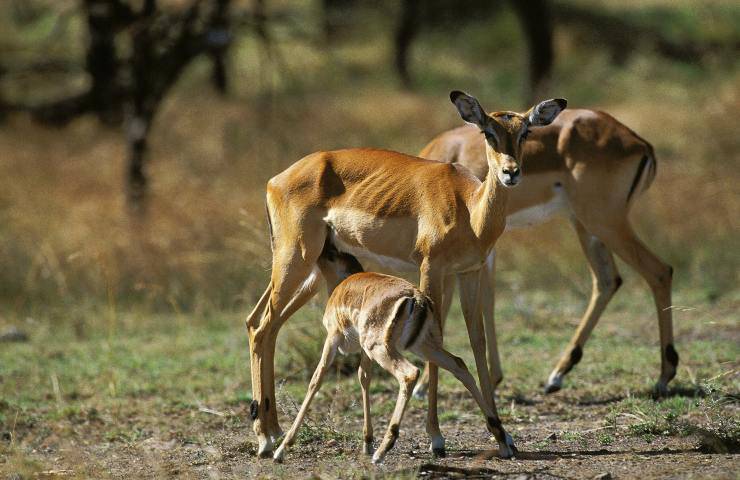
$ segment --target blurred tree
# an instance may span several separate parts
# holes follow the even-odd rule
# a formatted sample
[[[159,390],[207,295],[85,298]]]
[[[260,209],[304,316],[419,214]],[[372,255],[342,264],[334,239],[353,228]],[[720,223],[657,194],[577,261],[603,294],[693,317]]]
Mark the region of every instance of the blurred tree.
[[[554,61],[553,44],[553,31],[552,22],[548,0],[509,0],[520,21],[527,42],[529,59],[528,78],[528,86],[524,101],[528,104],[534,104],[538,99],[546,96],[547,85]]]
[[[321,0],[321,4],[323,19],[323,30],[326,43],[328,44],[334,41],[337,33],[345,25],[345,20],[353,7],[356,7],[359,2],[358,0]]]
[[[699,63],[709,56],[720,54],[737,55],[740,51],[740,40],[730,37],[723,41],[706,39],[699,41],[689,35],[683,38],[670,35],[668,29],[662,29],[648,23],[639,22],[632,18],[626,18],[617,11],[610,11],[606,9],[596,9],[577,3],[558,1],[552,12],[557,24],[571,27],[571,31],[584,36],[586,41],[591,41],[603,45],[616,63],[623,64],[633,52],[651,48],[657,53],[667,59],[689,63]],[[670,19],[671,12],[675,10],[671,5],[646,8],[646,11],[656,18]]]
[[[148,135],[154,118],[163,98],[175,83],[186,66],[198,55],[208,53],[217,60],[214,70],[215,87],[222,92],[226,89],[226,78],[223,59],[229,40],[229,34],[226,30],[229,0],[214,0],[204,7],[204,1],[196,0],[183,12],[165,13],[157,9],[155,0],[147,0],[139,18],[131,30],[130,85],[127,89],[126,101],[127,105],[126,133],[129,146],[128,197],[130,207],[139,214],[145,210],[148,189],[145,171]]]
[[[84,7],[87,19],[89,42],[86,57],[86,68],[91,80],[90,90],[79,99],[81,103],[80,108],[84,111],[88,106],[96,112],[100,119],[106,123],[119,123],[121,119],[122,91],[119,79],[121,67],[115,43],[115,37],[118,32],[132,23],[137,18],[133,10],[127,5],[119,1],[101,0],[84,0]],[[74,112],[64,112],[70,116]],[[153,8],[152,4],[145,8]]]
[[[231,39],[229,8],[231,0],[190,0],[184,7],[164,9],[159,7],[156,0],[131,1],[121,0],[82,0],[89,38],[85,60],[85,68],[90,80],[90,88],[79,94],[41,105],[16,109],[30,110],[37,121],[53,125],[63,125],[81,114],[94,113],[106,124],[117,125],[124,123],[128,145],[127,192],[128,204],[134,213],[141,214],[146,210],[147,186],[146,166],[148,138],[152,123],[162,100],[173,86],[184,69],[199,55],[206,54],[212,59],[212,82],[219,92],[225,93],[227,89],[226,56]],[[121,53],[119,45],[129,45],[128,54]]]
[[[407,88],[411,87],[412,80],[409,68],[410,49],[413,41],[422,27],[445,25],[451,23],[459,28],[462,23],[492,12],[501,7],[501,2],[477,0],[461,0],[453,4],[443,0],[403,0],[399,20],[395,33],[395,48],[394,65],[402,85]],[[528,103],[532,103],[535,97],[541,95],[544,90],[553,64],[552,23],[548,0],[508,0],[519,19],[527,42],[529,54],[529,79],[526,95]]]
[[[417,34],[421,24],[420,13],[420,4],[421,0],[404,0],[400,21],[395,34],[395,67],[402,85],[407,88],[411,88],[411,79],[408,67],[409,60],[408,60],[411,43]]]

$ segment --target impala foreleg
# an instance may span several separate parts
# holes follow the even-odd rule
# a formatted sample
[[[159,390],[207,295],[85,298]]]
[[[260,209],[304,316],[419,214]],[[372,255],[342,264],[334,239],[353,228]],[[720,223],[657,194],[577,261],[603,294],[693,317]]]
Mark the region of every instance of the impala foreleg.
[[[486,418],[488,431],[495,436],[499,445],[499,450],[501,458],[509,458],[514,455],[515,448],[513,440],[502,426],[496,410],[495,403],[492,407],[487,404],[478,388],[472,375],[462,359],[451,354],[439,345],[434,345],[431,341],[419,347],[417,353],[424,358],[453,374],[466,388],[471,394]]]
[[[580,361],[585,344],[609,302],[622,283],[612,253],[601,240],[589,233],[576,218],[572,222],[578,235],[580,244],[587,259],[592,277],[592,295],[588,306],[571,341],[554,369],[549,376],[545,389],[545,393],[552,393],[560,390],[565,375]]]

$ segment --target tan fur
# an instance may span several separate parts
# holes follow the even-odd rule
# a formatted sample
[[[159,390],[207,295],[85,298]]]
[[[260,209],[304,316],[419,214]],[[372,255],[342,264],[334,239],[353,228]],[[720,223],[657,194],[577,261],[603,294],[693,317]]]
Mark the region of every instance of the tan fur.
[[[485,400],[495,414],[496,409],[486,363],[485,341],[480,308],[479,271],[504,228],[507,190],[499,180],[518,168],[519,152],[503,149],[513,144],[526,125],[525,119],[545,117],[534,108],[525,114],[502,112],[477,117],[487,128],[495,129],[503,148],[486,147],[488,167],[497,173],[481,182],[464,167],[431,161],[386,150],[354,149],[314,153],[300,160],[268,182],[267,207],[273,234],[273,263],[271,284],[247,319],[249,338],[255,419],[254,429],[259,441],[259,456],[269,455],[273,441],[280,433],[274,402],[274,357],[276,336],[284,321],[316,292],[315,275],[318,258],[327,240],[354,255],[367,255],[417,267],[420,272],[420,290],[440,306],[445,280],[452,275],[458,275],[463,310]],[[429,405],[427,427],[434,450],[444,450],[444,440],[439,429],[436,407],[436,365],[430,367]],[[478,102],[461,92],[453,92],[452,98]],[[548,101],[551,116],[564,101]],[[507,448],[504,435],[496,437],[502,451]]]
[[[571,353],[577,347],[581,349],[613,294],[621,282],[612,255],[612,251],[638,271],[652,288],[658,313],[662,364],[658,388],[662,393],[677,370],[666,355],[673,342],[671,311],[671,268],[644,246],[632,229],[628,217],[634,199],[649,186],[655,177],[656,166],[652,146],[607,113],[580,109],[569,109],[564,111],[548,126],[533,129],[524,145],[522,161],[523,180],[520,186],[509,191],[506,213],[511,220],[519,213],[551,201],[558,192],[564,194],[566,207],[565,212],[572,220],[592,272],[593,290],[591,301],[571,342],[550,376],[547,391],[557,391],[563,377],[572,366]],[[480,179],[487,176],[486,145],[478,130],[471,126],[464,126],[443,133],[430,142],[420,153],[421,157],[467,167]],[[495,341],[493,318],[493,293],[483,306],[488,339],[491,382],[496,385],[502,377]],[[493,271],[486,271],[493,292]],[[416,388],[423,393],[426,382],[424,378]],[[639,167],[644,160],[643,171]]]
[[[489,431],[497,437],[501,436],[507,439],[502,455],[507,457],[513,455],[511,439],[500,426],[498,418],[484,400],[464,362],[443,349],[441,328],[433,316],[431,300],[409,282],[396,277],[373,273],[355,273],[338,285],[329,298],[323,319],[327,334],[322,356],[309,385],[308,391],[294,422],[274,456],[275,461],[282,461],[287,447],[292,444],[313,399],[338,350],[342,352],[361,352],[361,366],[359,374],[362,389],[364,418],[364,453],[372,454],[373,432],[370,416],[369,388],[372,360],[395,377],[399,383],[399,395],[385,435],[378,449],[373,456],[373,463],[379,463],[395,444],[404,412],[419,374],[418,369],[405,359],[401,352],[406,349],[451,372],[466,386],[486,417]]]

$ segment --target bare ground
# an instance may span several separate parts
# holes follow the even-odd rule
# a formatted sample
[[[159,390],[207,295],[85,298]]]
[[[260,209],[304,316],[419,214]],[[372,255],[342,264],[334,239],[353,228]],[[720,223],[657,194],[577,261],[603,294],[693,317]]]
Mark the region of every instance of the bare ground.
[[[463,391],[447,392],[440,412],[460,412],[441,421],[448,443],[448,456],[439,460],[427,452],[423,403],[412,400],[398,442],[382,466],[374,466],[359,452],[361,424],[358,401],[330,384],[317,398],[304,435],[288,453],[284,465],[257,459],[250,426],[241,419],[249,418],[246,406],[190,409],[160,407],[153,399],[124,403],[104,415],[92,409],[69,416],[53,425],[18,424],[11,437],[18,447],[0,466],[13,479],[13,470],[30,472],[34,477],[191,478],[307,478],[315,475],[324,478],[370,477],[451,478],[738,478],[740,459],[736,450],[695,433],[687,436],[631,435],[625,433],[635,421],[629,414],[616,415],[614,424],[604,425],[611,403],[620,398],[580,399],[577,393],[499,400],[510,409],[506,425],[517,442],[518,453],[513,460],[497,459],[494,445],[472,403]],[[381,437],[386,415],[375,415],[376,437]],[[373,397],[391,403],[394,394],[390,389]],[[110,433],[112,425],[122,432],[137,432],[120,438]],[[292,419],[283,414],[282,423],[285,429]],[[295,412],[290,400],[282,409]]]

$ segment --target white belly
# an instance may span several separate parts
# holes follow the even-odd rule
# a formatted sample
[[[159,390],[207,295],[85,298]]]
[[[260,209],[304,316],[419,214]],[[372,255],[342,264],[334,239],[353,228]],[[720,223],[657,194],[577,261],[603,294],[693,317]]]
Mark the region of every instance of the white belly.
[[[356,257],[361,260],[369,261],[377,264],[382,268],[398,272],[413,272],[418,271],[418,266],[411,262],[387,256],[376,254],[362,247],[354,246],[347,243],[337,236],[332,229],[331,238],[332,242],[340,252],[347,253]]]
[[[330,239],[339,251],[355,256],[359,259],[376,263],[382,268],[397,272],[409,272],[418,271],[418,266],[404,256],[409,255],[413,248],[414,239],[416,234],[414,220],[391,218],[385,219],[373,217],[359,210],[339,208],[332,208],[324,219],[331,227],[330,234]],[[393,255],[377,254],[376,250],[387,252],[398,252]]]
[[[568,202],[562,187],[553,187],[554,195],[549,201],[521,210],[509,215],[506,220],[506,230],[530,227],[542,223],[559,214],[568,210]]]

